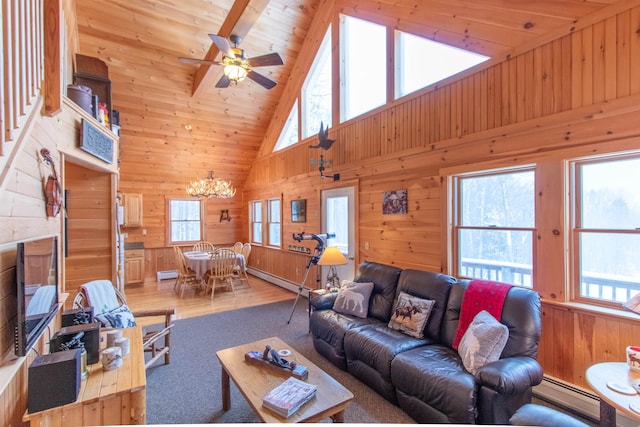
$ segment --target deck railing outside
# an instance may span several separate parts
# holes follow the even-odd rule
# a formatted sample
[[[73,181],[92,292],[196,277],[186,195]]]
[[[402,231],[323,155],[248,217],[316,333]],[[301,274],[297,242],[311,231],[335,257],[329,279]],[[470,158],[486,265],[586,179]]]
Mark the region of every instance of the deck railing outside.
[[[532,269],[530,265],[487,260],[463,258],[460,268],[460,276],[510,283],[526,287],[532,287]],[[624,302],[640,291],[640,282],[627,278],[611,275],[585,272],[582,277],[581,286],[581,296],[607,301]]]

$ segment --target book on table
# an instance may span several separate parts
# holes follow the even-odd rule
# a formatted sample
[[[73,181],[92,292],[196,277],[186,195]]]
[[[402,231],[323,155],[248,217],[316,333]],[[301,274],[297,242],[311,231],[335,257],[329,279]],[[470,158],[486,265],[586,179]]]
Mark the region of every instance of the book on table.
[[[262,399],[263,406],[284,417],[287,418],[297,411],[303,404],[307,402],[315,396],[317,390],[317,386],[312,384],[307,383],[294,377],[290,377],[281,384],[273,389],[266,395]]]

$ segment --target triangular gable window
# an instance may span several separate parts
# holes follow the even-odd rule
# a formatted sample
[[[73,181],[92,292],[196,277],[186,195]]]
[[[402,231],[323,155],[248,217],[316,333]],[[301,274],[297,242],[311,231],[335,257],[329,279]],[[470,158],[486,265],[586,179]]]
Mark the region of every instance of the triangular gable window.
[[[489,59],[485,56],[413,35],[405,32],[396,31],[396,98],[403,96],[461,72]]]
[[[298,101],[296,100],[285,123],[285,124],[276,144],[273,151],[277,151],[283,149],[296,143],[299,141],[298,124]]]

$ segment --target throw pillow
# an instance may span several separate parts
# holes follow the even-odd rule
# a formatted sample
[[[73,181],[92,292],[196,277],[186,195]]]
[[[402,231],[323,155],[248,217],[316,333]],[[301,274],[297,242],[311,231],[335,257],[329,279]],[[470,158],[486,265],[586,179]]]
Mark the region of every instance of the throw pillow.
[[[124,304],[106,313],[98,314],[95,316],[101,323],[103,327],[122,328],[136,326],[135,318],[134,317],[128,306]]]
[[[367,318],[370,297],[374,287],[373,283],[364,283],[350,282],[342,285],[339,290],[333,308],[338,313],[351,315],[363,318]]]
[[[480,368],[489,363],[499,359],[508,339],[509,333],[507,326],[500,323],[490,314],[487,311],[483,310],[476,315],[464,334],[458,347],[458,351],[466,370],[475,375]]]
[[[391,318],[388,325],[389,328],[396,330],[417,338],[423,338],[423,331],[435,303],[433,300],[421,299],[404,292],[400,292],[394,305]]]

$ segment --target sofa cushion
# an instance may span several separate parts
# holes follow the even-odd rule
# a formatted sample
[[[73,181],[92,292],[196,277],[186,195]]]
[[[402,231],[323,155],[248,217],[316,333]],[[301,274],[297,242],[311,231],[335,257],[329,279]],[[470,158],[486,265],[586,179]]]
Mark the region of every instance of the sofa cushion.
[[[388,322],[390,318],[391,310],[396,294],[396,290],[401,269],[393,266],[372,262],[364,261],[359,267],[353,282],[365,283],[370,282],[374,283],[374,289],[372,293],[369,308],[368,316],[383,322]]]
[[[379,321],[371,318],[360,318],[353,316],[345,315],[338,313],[333,310],[313,311],[310,318],[309,329],[313,337],[314,348],[321,354],[343,370],[347,369],[346,359],[344,349],[344,338],[347,331],[354,328],[372,324],[379,323]]]
[[[444,423],[475,424],[477,397],[477,387],[475,377],[465,370],[457,352],[449,347],[438,344],[432,344],[419,347],[398,354],[391,363],[391,380],[399,395],[411,396],[413,400],[422,402],[432,408],[433,413],[445,414],[447,419],[437,419],[435,422]],[[421,411],[415,409],[421,405],[408,404],[408,400],[398,398],[400,407],[419,423],[434,422],[421,416]]]
[[[402,271],[398,280],[397,293],[404,292],[416,297],[435,301],[430,313],[428,321],[424,329],[424,336],[434,340],[440,341],[441,326],[445,313],[446,307],[452,285],[457,282],[455,278],[444,274],[426,271],[411,269],[407,269]]]
[[[364,283],[348,282],[343,284],[339,290],[332,309],[341,314],[353,315],[362,318],[366,318],[368,313],[370,297],[374,286],[373,283]]]
[[[483,309],[476,315],[464,334],[458,347],[458,351],[466,370],[475,375],[478,370],[483,366],[499,359],[508,338],[509,332],[506,326],[497,321],[493,316]]]
[[[424,327],[428,320],[435,301],[431,300],[418,298],[404,292],[400,292],[396,300],[388,326],[390,328],[399,331],[416,338],[422,338]]]

